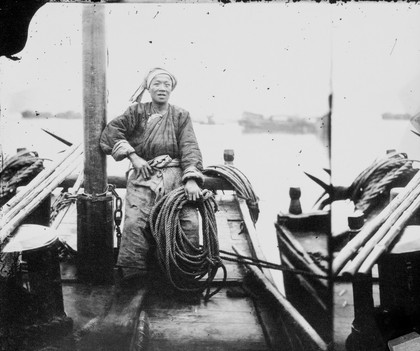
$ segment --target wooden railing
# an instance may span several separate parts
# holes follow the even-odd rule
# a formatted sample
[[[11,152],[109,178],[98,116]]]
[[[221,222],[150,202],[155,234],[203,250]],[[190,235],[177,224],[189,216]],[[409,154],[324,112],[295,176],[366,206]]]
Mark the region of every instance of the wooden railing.
[[[203,188],[211,190],[234,190],[231,184],[225,180],[221,178],[214,177],[204,176],[204,183]],[[119,188],[126,188],[126,178],[123,176],[115,175],[111,175],[107,177],[108,181],[108,184],[112,184]],[[72,174],[63,181],[59,186],[64,188],[68,188],[72,187],[75,182],[77,178],[77,174]]]

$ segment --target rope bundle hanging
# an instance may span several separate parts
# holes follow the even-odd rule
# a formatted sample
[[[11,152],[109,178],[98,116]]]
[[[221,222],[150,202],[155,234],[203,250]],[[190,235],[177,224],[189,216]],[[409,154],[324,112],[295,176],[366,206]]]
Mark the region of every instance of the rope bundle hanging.
[[[250,182],[244,174],[237,168],[233,166],[229,165],[216,165],[214,166],[209,166],[203,170],[203,174],[210,176],[215,176],[224,178],[227,181],[233,186],[238,196],[246,201],[250,214],[252,220],[254,224],[257,222],[259,215],[259,208],[258,203],[259,199],[255,193]]]
[[[182,228],[179,215],[183,207],[187,203],[191,204],[185,196],[183,186],[165,195],[152,209],[149,219],[152,234],[156,242],[158,262],[170,282],[177,290],[187,292],[199,292],[207,289],[205,299],[208,299],[219,291],[221,286],[210,294],[210,285],[220,267],[224,270],[224,281],[226,278],[226,270],[220,259],[215,213],[216,203],[211,191],[203,190],[203,197],[201,201],[194,202],[199,210],[202,219],[203,245],[198,247],[191,243]],[[207,276],[206,283],[200,280]]]
[[[36,152],[24,150],[17,153],[16,155],[6,158],[0,166],[0,205],[5,203],[14,193],[17,187],[23,185],[30,180],[43,169],[43,159],[39,158]]]

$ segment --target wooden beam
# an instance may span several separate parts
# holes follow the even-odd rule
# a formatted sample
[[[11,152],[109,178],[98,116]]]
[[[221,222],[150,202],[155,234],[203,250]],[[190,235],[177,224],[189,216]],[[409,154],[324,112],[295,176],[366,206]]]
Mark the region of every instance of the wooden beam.
[[[100,136],[106,124],[106,62],[107,58],[106,51],[105,28],[105,7],[101,4],[89,4],[83,6],[83,69],[84,135],[85,167],[84,165],[85,179],[84,184],[85,192],[89,194],[98,194],[103,193],[107,185],[106,166],[106,157],[100,148],[99,142]]]
[[[243,220],[247,230],[250,241],[251,250],[253,250],[254,256],[256,258],[263,261],[268,261],[260,245],[257,232],[248,210],[246,203],[243,199],[238,199],[239,205]],[[270,269],[266,268],[262,268],[262,272],[273,285],[275,285],[273,277]]]
[[[234,190],[233,186],[225,180],[221,178],[214,177],[204,176],[204,183],[203,188],[210,190]],[[115,175],[111,175],[107,177],[107,183],[115,185],[118,188],[126,188],[126,178],[123,176]],[[63,181],[59,186],[64,188],[68,188],[72,187],[76,180],[78,175],[76,174],[72,174]]]
[[[77,201],[77,249],[78,253],[77,268],[78,279],[88,282],[99,283],[111,283],[113,279],[113,269],[114,261],[113,247],[112,196],[104,193],[107,187],[106,157],[100,148],[99,142],[101,134],[106,125],[106,63],[107,59],[105,33],[105,4],[89,4],[83,6],[83,94],[84,112],[83,116],[84,124],[84,194],[79,195]]]

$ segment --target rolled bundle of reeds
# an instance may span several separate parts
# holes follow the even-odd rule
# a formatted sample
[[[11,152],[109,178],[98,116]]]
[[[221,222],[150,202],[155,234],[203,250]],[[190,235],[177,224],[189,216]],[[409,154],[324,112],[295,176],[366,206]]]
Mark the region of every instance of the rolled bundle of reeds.
[[[43,169],[43,159],[39,157],[36,152],[24,149],[24,150],[17,152],[17,154],[12,156],[6,156],[3,161],[0,158],[0,207],[2,206],[14,196],[17,188],[27,183]]]
[[[333,262],[332,270],[334,277],[340,272],[346,264],[345,274],[354,275],[378,243],[386,236],[387,240],[382,243],[387,243],[391,238],[395,239],[409,219],[414,213],[420,205],[419,199],[420,195],[420,172],[417,173],[402,191],[389,204],[379,215],[365,225],[359,233],[342,249]],[[392,241],[385,247],[388,248]],[[353,257],[353,261],[348,263]],[[373,260],[373,256],[369,259]],[[378,249],[374,252],[379,252]],[[389,235],[387,233],[394,233]]]
[[[45,169],[40,173],[20,192],[6,203],[2,208],[2,217],[0,221],[0,244],[4,242],[13,232],[18,226],[55,188],[81,164],[83,150],[80,144],[71,147],[66,151],[60,159],[49,167]]]

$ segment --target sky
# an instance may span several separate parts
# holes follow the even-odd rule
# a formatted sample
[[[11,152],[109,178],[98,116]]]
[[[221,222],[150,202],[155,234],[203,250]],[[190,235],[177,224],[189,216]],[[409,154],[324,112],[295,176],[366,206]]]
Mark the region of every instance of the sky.
[[[229,6],[217,4],[106,4],[106,28],[109,63],[107,75],[109,95],[109,113],[112,117],[126,109],[129,98],[149,69],[158,66],[164,66],[178,78],[179,84],[173,95],[173,102],[189,110],[193,117],[200,120],[211,114],[222,121],[239,118],[244,110],[266,115],[275,114],[297,114],[306,117],[322,115],[327,111],[327,97],[329,89],[330,49],[329,9],[325,6],[310,5],[298,6],[277,3],[273,4],[240,4]],[[26,105],[35,105],[41,110],[81,109],[81,26],[83,5],[71,4],[47,4],[38,11],[30,25],[30,37],[24,50],[18,55],[23,58],[18,62],[2,62],[8,94],[13,93],[9,108],[13,111],[21,109]]]
[[[418,39],[420,32],[420,7],[401,3],[355,3],[334,7],[333,35],[333,74],[332,78],[334,97],[332,128],[332,169],[340,170],[337,181],[348,183],[377,157],[383,156],[388,148],[406,152],[410,158],[420,159],[420,138],[412,133],[410,123],[390,123],[382,121],[382,114],[386,112],[415,114],[420,112],[420,43]]]
[[[177,76],[179,84],[173,94],[173,100],[190,111],[193,117],[201,119],[213,113],[216,119],[237,119],[244,110],[266,115],[275,114],[296,114],[308,117],[323,115],[327,109],[327,97],[329,89],[330,49],[329,9],[325,6],[289,6],[282,3],[266,4],[236,4],[232,6],[222,6],[218,4],[171,4],[163,6],[144,4],[133,6],[110,6],[107,22],[110,63],[109,79],[110,95],[115,97],[115,105],[124,104],[149,68],[162,65]]]

